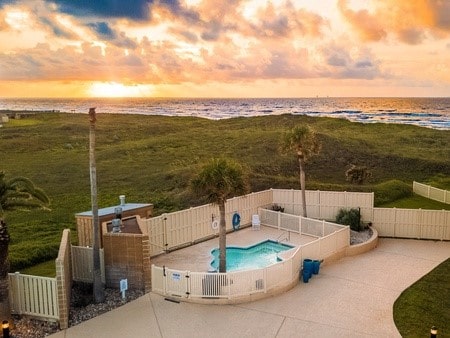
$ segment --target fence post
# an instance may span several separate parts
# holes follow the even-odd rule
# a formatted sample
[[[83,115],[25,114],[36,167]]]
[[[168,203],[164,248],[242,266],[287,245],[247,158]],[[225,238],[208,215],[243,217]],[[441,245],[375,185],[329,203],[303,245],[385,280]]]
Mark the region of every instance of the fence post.
[[[21,293],[22,288],[20,286],[20,272],[16,272],[15,271],[14,276],[15,287],[17,291],[16,293],[17,297],[16,301],[17,303],[17,312],[18,314],[22,314],[23,310],[22,291]]]
[[[419,234],[419,238],[417,239],[422,239],[423,237],[423,226],[424,228],[423,219],[423,211],[420,207],[417,214],[418,221],[417,219],[420,229]]]
[[[321,218],[323,218],[322,213],[321,197],[321,191],[319,190],[317,190],[318,199],[319,209],[319,218],[318,216],[319,220]]]
[[[325,233],[325,228],[324,230],[325,226],[325,220],[322,220],[322,237],[323,237]]]
[[[395,207],[393,208],[394,214],[394,230],[393,228],[394,237],[398,237],[396,235],[397,230],[396,232],[397,226],[397,212]]]
[[[300,216],[298,216],[299,224],[299,233],[301,237],[302,234],[302,217]]]

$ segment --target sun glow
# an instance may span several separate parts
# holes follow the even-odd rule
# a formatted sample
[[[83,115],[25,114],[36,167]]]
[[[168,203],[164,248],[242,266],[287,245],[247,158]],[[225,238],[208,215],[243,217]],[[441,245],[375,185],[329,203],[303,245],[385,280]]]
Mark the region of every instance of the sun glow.
[[[16,11],[11,11],[6,13],[5,21],[8,25],[14,29],[19,30],[26,28],[28,23],[29,15],[28,13],[23,11],[15,10]]]
[[[89,89],[89,95],[92,97],[112,97],[110,98],[119,97],[143,97],[151,95],[153,91],[153,85],[125,85],[120,83],[114,82],[96,82],[91,85]]]

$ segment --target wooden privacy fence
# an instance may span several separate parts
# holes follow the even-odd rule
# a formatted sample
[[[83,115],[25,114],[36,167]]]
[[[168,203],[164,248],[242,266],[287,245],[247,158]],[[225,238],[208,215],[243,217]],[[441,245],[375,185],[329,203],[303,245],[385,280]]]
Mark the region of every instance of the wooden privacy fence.
[[[373,225],[378,232],[379,236],[406,238],[425,239],[450,240],[450,211],[444,210],[401,209],[393,208],[374,208],[374,212]]]
[[[436,188],[431,186],[420,183],[414,181],[413,184],[413,192],[417,194],[425,197],[431,199],[447,204],[450,204],[450,191],[445,190]]]
[[[15,273],[9,274],[10,296],[11,309],[13,314],[21,314],[50,319],[59,320],[59,316],[57,296],[56,278],[41,277],[21,274],[17,272]]]
[[[152,291],[163,295],[195,300],[203,298],[211,298],[236,301],[238,298],[247,301],[250,296],[257,293],[275,292],[295,284],[298,281],[304,258],[321,260],[343,252],[349,246],[350,238],[350,231],[348,226],[342,226],[334,224],[333,229],[328,228],[329,234],[306,244],[290,250],[283,254],[284,260],[264,268],[223,273],[193,272],[185,270],[178,270],[152,265]],[[311,225],[320,228],[312,232],[323,233],[323,222],[319,221]],[[300,216],[290,215],[295,219],[292,223],[301,224]],[[301,231],[286,227],[290,231],[297,232]],[[278,224],[277,227],[281,229],[286,228]],[[269,210],[268,214],[277,213]],[[261,220],[264,225],[270,225]]]

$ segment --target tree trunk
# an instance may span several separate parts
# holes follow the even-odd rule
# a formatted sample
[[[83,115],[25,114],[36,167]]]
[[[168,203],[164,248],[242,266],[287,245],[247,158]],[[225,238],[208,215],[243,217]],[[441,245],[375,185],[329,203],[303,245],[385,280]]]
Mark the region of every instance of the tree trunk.
[[[91,108],[89,111],[90,119],[89,150],[90,170],[91,200],[93,219],[93,294],[95,303],[100,303],[104,301],[105,297],[101,277],[100,252],[100,233],[98,209],[97,194],[96,168],[95,155],[95,124],[96,120],[95,113],[95,108]]]
[[[11,311],[9,299],[9,279],[8,275],[9,271],[9,262],[8,258],[9,244],[9,235],[7,229],[6,223],[0,218],[0,321],[7,320],[11,322]]]
[[[302,197],[303,217],[307,217],[306,202],[306,195],[305,178],[304,163],[304,159],[302,155],[298,155],[299,166],[300,170],[300,182]]]
[[[226,231],[225,210],[225,201],[221,200],[219,203],[220,220],[219,233],[219,272],[226,272]]]

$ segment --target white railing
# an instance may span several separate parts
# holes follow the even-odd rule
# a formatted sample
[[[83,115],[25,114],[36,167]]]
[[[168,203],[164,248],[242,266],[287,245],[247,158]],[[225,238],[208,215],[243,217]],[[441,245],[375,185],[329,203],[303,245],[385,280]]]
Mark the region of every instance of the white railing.
[[[9,273],[10,297],[11,307],[12,313],[20,315],[29,315],[31,316],[57,320],[59,319],[59,310],[57,299],[57,295],[56,278],[52,278],[26,275],[18,273]]]
[[[93,283],[93,248],[88,247],[72,246],[72,255],[71,253],[72,261],[72,277],[74,281],[84,282],[89,283]],[[104,250],[100,248],[101,281],[105,284],[105,278],[104,255]]]
[[[288,286],[299,279],[300,270],[302,266],[303,259],[307,258],[321,260],[343,251],[349,246],[350,238],[350,227],[334,224],[334,231],[311,242],[289,251],[291,256],[283,255],[284,260],[264,268],[251,270],[222,273],[193,272],[185,270],[178,270],[152,265],[152,291],[167,296],[192,299],[199,298],[234,299],[251,295],[255,293],[265,293]],[[301,225],[301,217],[292,215],[288,227],[277,223],[276,228],[300,233]],[[265,225],[264,220],[279,218],[281,213],[267,210],[263,211],[266,218],[261,217],[261,223]],[[330,232],[333,226],[327,222],[328,229],[324,231],[324,222],[320,221],[315,223],[316,227],[321,228],[314,233]],[[298,226],[296,231],[292,225],[294,217]],[[284,221],[289,217],[283,217]]]
[[[374,214],[373,225],[378,232],[379,236],[406,238],[427,239],[446,240],[450,240],[450,211],[446,210],[401,209],[392,208],[374,208]]]
[[[420,183],[414,181],[413,184],[413,192],[417,194],[425,197],[431,199],[447,204],[450,204],[450,191],[444,190]]]
[[[307,218],[300,216],[283,213],[266,209],[259,209],[261,224],[281,230],[290,231],[305,235],[317,237],[323,237],[333,233],[338,230],[342,229],[344,226],[322,220]]]

